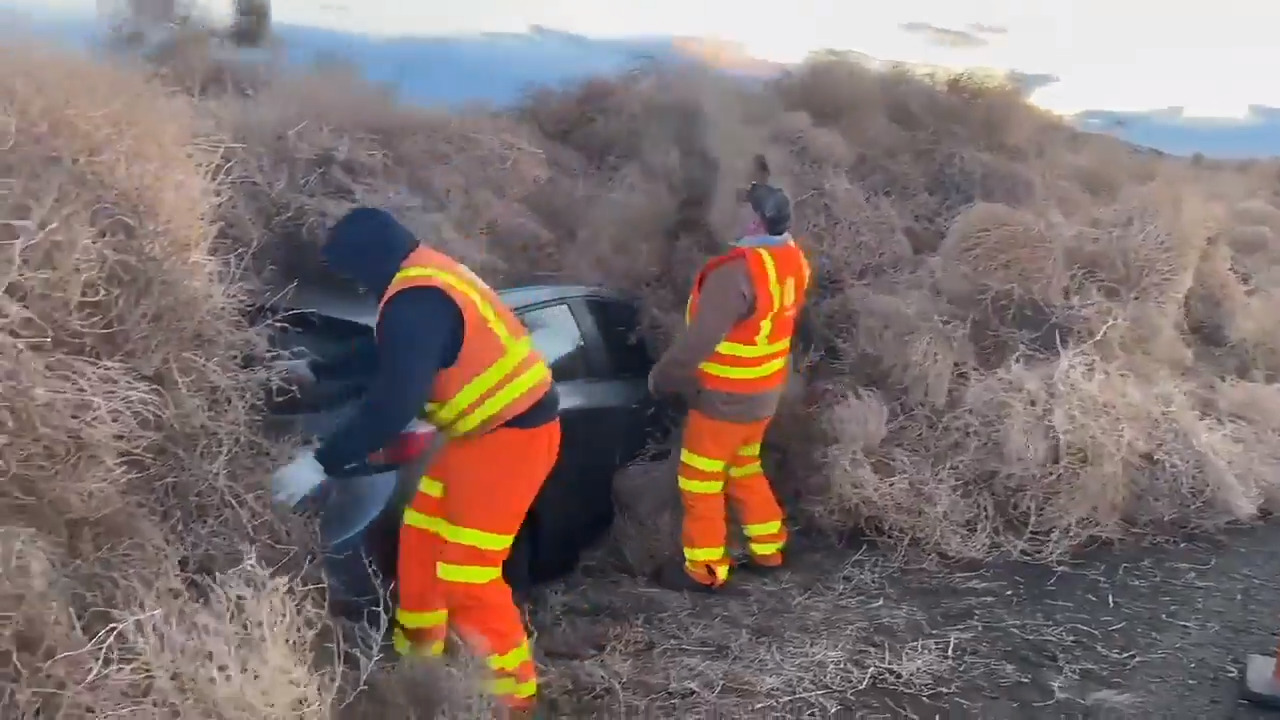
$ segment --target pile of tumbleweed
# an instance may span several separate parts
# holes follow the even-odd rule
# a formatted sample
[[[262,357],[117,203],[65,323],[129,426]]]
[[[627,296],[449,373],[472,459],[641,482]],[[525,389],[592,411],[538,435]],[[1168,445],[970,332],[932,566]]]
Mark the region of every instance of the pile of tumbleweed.
[[[981,558],[1003,551],[1047,559],[1089,539],[1211,528],[1256,517],[1280,502],[1279,340],[1268,322],[1280,308],[1280,214],[1275,167],[1194,164],[1076,133],[1006,91],[957,80],[938,84],[833,60],[810,63],[757,90],[690,69],[655,68],[562,91],[540,90],[510,114],[451,113],[406,107],[350,78],[220,74],[218,83],[254,83],[253,91],[191,95],[166,91],[138,67],[113,67],[26,46],[0,50],[0,276],[3,488],[0,501],[0,649],[0,714],[258,717],[329,717],[351,678],[318,658],[332,651],[295,531],[268,512],[261,491],[275,452],[256,433],[264,374],[243,361],[262,350],[262,336],[243,319],[246,289],[268,272],[317,273],[306,258],[328,222],[355,204],[379,204],[499,285],[551,277],[611,286],[642,295],[654,346],[668,341],[697,262],[716,252],[732,231],[734,193],[756,151],[766,153],[795,202],[796,230],[818,271],[809,309],[818,335],[772,443],[777,483],[808,525],[838,531],[855,527],[944,556]],[[171,73],[162,77],[189,89],[212,87]]]

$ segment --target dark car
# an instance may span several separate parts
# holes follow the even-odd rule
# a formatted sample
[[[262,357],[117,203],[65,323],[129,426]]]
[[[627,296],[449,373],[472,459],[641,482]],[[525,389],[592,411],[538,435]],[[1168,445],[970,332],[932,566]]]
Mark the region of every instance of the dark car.
[[[551,365],[561,402],[562,444],[558,462],[520,530],[504,575],[517,593],[572,572],[582,551],[606,534],[613,520],[612,479],[619,469],[634,462],[659,460],[674,425],[678,411],[647,393],[647,376],[654,362],[638,332],[638,307],[623,297],[601,289],[577,286],[534,286],[501,291],[501,295],[529,329],[535,344]],[[351,477],[336,478],[317,502],[332,596],[355,610],[380,597],[383,585],[372,577],[392,578],[402,510],[416,488],[429,454],[421,449],[434,444],[433,431],[425,425],[407,430],[385,456]],[[323,357],[347,351],[360,343],[372,343],[377,304],[370,298],[336,293],[295,290],[273,306],[285,311],[279,318],[278,346]],[[347,382],[315,384],[292,396],[271,400],[271,422],[279,429],[320,437],[355,409],[371,378],[357,378]]]

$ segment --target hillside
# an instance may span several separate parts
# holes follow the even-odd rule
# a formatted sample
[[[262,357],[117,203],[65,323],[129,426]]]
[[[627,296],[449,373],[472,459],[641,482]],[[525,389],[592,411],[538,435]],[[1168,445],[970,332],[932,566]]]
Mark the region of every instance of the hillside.
[[[950,689],[970,671],[953,649],[960,637],[989,670],[1020,640],[967,622],[949,641],[919,629],[905,558],[945,561],[1060,560],[1083,545],[1255,523],[1280,503],[1280,341],[1269,322],[1277,310],[1280,196],[1273,164],[1194,163],[1137,151],[1111,138],[1080,134],[1026,104],[1018,91],[876,71],[839,59],[816,60],[763,85],[745,86],[685,65],[592,80],[565,91],[538,90],[511,113],[430,111],[406,106],[346,75],[210,76],[202,63],[172,63],[154,79],[140,66],[113,67],[30,45],[0,48],[1,143],[3,284],[0,368],[7,389],[0,498],[0,613],[15,619],[0,632],[0,715],[257,718],[332,717],[355,686],[374,683],[355,708],[413,718],[430,688],[409,671],[370,670],[368,647],[335,652],[307,558],[307,528],[273,519],[262,496],[267,473],[282,451],[256,439],[262,386],[271,380],[244,359],[262,356],[262,335],[242,318],[247,295],[266,274],[310,275],[324,225],[356,203],[378,204],[500,286],[549,275],[643,294],[651,342],[662,347],[679,319],[692,268],[729,237],[735,192],[754,153],[766,152],[795,200],[798,231],[818,272],[810,304],[820,341],[768,444],[772,476],[807,532],[796,576],[720,607],[662,597],[633,578],[676,544],[664,476],[618,479],[622,522],[598,563],[536,604],[551,704],[566,714],[645,702],[676,714],[714,704],[738,713],[793,704],[883,709]],[[900,554],[850,557],[839,541],[861,532]],[[202,57],[198,38],[170,60]],[[164,91],[161,81],[200,95]]]

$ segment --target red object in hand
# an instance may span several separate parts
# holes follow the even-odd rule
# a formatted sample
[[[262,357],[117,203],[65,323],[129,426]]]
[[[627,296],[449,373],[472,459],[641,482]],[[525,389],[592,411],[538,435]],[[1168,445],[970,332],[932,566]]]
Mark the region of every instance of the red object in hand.
[[[435,428],[424,423],[415,422],[382,449],[369,456],[369,463],[379,465],[401,465],[409,463],[418,458],[428,447],[435,432]]]

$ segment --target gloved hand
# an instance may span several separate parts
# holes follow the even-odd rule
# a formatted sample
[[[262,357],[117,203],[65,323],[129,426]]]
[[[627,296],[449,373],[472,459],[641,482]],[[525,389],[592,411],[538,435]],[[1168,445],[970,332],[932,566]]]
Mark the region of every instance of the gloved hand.
[[[306,497],[316,490],[326,480],[326,473],[315,457],[313,448],[300,451],[293,461],[275,472],[272,479],[272,492],[273,500],[289,508],[295,507]]]
[[[284,370],[288,375],[291,380],[299,384],[308,385],[312,384],[316,382],[316,377],[310,366],[310,358],[300,358],[279,361],[272,363],[273,367]]]

